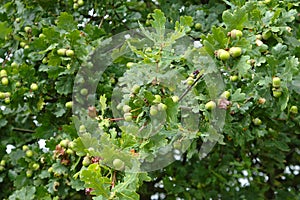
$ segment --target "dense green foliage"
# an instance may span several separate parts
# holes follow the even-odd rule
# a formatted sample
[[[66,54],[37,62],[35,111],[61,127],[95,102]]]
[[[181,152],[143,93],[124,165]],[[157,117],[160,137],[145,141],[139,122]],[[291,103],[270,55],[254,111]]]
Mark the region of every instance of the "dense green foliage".
[[[298,110],[300,106],[300,25],[300,4],[297,0],[233,1],[146,1],[38,0],[2,0],[0,6],[0,56],[1,60],[0,85],[0,177],[1,199],[152,199],[215,199],[299,199],[300,181],[300,116]],[[138,28],[142,31],[125,41],[123,36]],[[208,148],[208,156],[201,155],[202,147],[217,143],[212,149]],[[92,66],[108,65],[104,73],[96,71]],[[167,157],[169,152],[182,153],[174,160]],[[10,154],[6,152],[7,145],[14,145]],[[157,166],[145,165],[154,161],[158,162]],[[43,149],[39,145],[43,140],[46,144]],[[94,104],[92,94],[94,90],[96,94]],[[122,94],[114,96],[118,92]]]

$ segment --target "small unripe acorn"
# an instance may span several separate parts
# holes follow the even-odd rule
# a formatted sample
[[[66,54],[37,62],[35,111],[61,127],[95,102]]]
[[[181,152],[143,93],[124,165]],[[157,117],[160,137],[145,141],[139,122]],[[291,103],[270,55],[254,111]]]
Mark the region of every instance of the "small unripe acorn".
[[[153,96],[156,98],[152,101],[155,103],[160,103],[161,101],[161,97],[162,96],[158,95]]]
[[[5,97],[10,97],[11,95],[11,93],[10,92],[6,92],[4,93]]]
[[[66,152],[67,154],[72,155],[74,154],[74,151],[71,149],[67,149]]]
[[[57,54],[62,56],[66,55],[66,53],[67,49],[61,48],[63,49],[59,49],[57,50]]]
[[[4,100],[5,104],[9,104],[10,102],[10,98],[8,97],[7,96]]]
[[[221,94],[221,98],[222,97],[226,99],[228,99],[230,96],[231,95],[229,91],[225,91]]]
[[[16,68],[18,67],[18,64],[16,62],[12,62],[11,65],[11,67]]]
[[[131,68],[134,64],[133,62],[128,62],[126,65],[127,68]]]
[[[194,81],[195,80],[191,77],[188,77],[187,81],[187,85],[191,86],[192,84],[193,86]]]
[[[60,177],[62,175],[60,173],[56,172],[54,172],[54,176],[56,177]]]
[[[73,106],[73,101],[70,101],[65,103],[66,108],[71,109]]]
[[[126,113],[125,112],[124,117],[125,121],[129,122],[132,121],[132,113],[128,113],[130,112]]]
[[[258,118],[256,118],[252,120],[254,124],[254,125],[258,126],[262,124],[262,121]]]
[[[79,6],[78,3],[74,3],[73,5],[73,9],[76,10],[77,10]]]
[[[272,1],[270,0],[265,0],[264,3],[266,4],[268,4]]]
[[[61,140],[59,144],[60,144],[61,147],[65,147],[65,149],[68,145],[69,141],[68,139],[65,139]]]
[[[84,88],[80,90],[80,94],[84,96],[86,96],[88,94],[88,90],[85,88]]]
[[[70,57],[74,55],[74,51],[69,49],[68,50],[67,49],[65,53],[67,57],[68,55]]]
[[[290,111],[291,113],[296,114],[298,113],[298,107],[296,106],[291,106]]]
[[[127,105],[124,105],[123,108],[123,112],[125,113],[129,113],[131,111],[131,107]]]
[[[5,93],[1,92],[0,93],[0,99],[4,99],[5,97]]]
[[[117,170],[123,170],[125,166],[125,164],[122,160],[118,159],[114,159],[113,162],[113,167]]]
[[[202,28],[202,24],[200,23],[196,23],[194,27],[195,27],[196,30],[200,30]]]
[[[282,95],[282,91],[274,90],[273,91],[273,96],[276,98],[278,98]]]
[[[49,167],[48,170],[49,173],[52,173],[53,171],[53,167]]]
[[[24,42],[20,42],[20,45],[23,49],[25,47],[26,43]]]
[[[1,92],[0,93],[0,99],[4,99],[6,97],[5,93]]]
[[[27,145],[23,145],[22,148],[23,151],[25,151],[29,150],[29,147]]]
[[[194,73],[191,73],[189,76],[189,77],[194,79],[195,77]]]
[[[71,140],[68,144],[68,148],[73,149],[75,145],[76,144],[72,141]]]
[[[48,60],[47,56],[46,58],[45,56],[42,60],[43,65],[44,64],[47,64]]]
[[[87,156],[85,156],[82,162],[82,165],[86,167],[87,166],[91,163],[90,158]]]
[[[158,110],[156,106],[151,106],[150,109],[150,115],[153,116],[157,115],[158,114]]]
[[[159,103],[157,106],[158,110],[167,110],[167,105],[166,105],[163,103]]]
[[[181,142],[179,141],[175,141],[173,144],[173,148],[177,150],[181,150]]]
[[[234,29],[230,32],[231,39],[232,37],[233,39],[242,37],[243,35],[242,31]]]
[[[79,132],[82,133],[86,132],[86,127],[83,125],[82,124],[79,128]]]
[[[237,81],[238,80],[238,76],[236,75],[232,75],[234,76],[230,76],[230,80],[233,82]]]
[[[27,170],[26,172],[26,176],[27,178],[31,178],[33,174],[32,170]]]
[[[8,85],[9,81],[7,77],[3,77],[1,80],[2,85]]]
[[[36,172],[40,167],[40,165],[38,163],[34,163],[32,166],[32,167]]]
[[[250,66],[254,66],[254,65],[256,61],[253,59],[249,59],[248,61],[247,59],[247,64],[252,65]]]
[[[0,77],[2,78],[3,77],[7,77],[7,71],[4,69],[3,68],[0,72]]]
[[[38,85],[36,83],[32,83],[30,87],[31,90],[34,91],[38,90]]]
[[[230,53],[227,51],[223,49],[218,49],[216,54],[219,59],[223,61],[225,61],[229,59],[230,57]]]
[[[124,106],[120,103],[119,103],[116,108],[118,109],[116,110],[121,110],[123,107]]]
[[[212,110],[216,107],[216,103],[214,101],[210,101],[205,104],[205,109],[208,110]]]
[[[26,26],[24,29],[24,30],[26,33],[30,33],[32,31],[31,27]]]
[[[281,84],[281,79],[278,77],[273,77],[272,82],[272,86],[276,88],[279,88]]]
[[[140,88],[140,86],[138,85],[134,85],[131,90],[131,91],[133,94],[137,94],[139,92]]]
[[[262,39],[262,35],[261,34],[257,34],[259,35],[256,35],[256,39],[261,40]]]
[[[229,50],[230,55],[234,58],[235,58],[241,55],[242,53],[242,49],[239,47],[231,47]]]
[[[31,150],[27,150],[25,153],[27,157],[32,157],[33,155],[33,151]]]
[[[177,96],[172,96],[172,99],[174,103],[177,103],[179,101],[179,97]]]
[[[0,164],[1,166],[5,166],[6,165],[6,161],[5,160],[1,160]]]
[[[84,1],[82,0],[78,0],[78,2],[77,2],[79,6],[83,6],[84,5]]]

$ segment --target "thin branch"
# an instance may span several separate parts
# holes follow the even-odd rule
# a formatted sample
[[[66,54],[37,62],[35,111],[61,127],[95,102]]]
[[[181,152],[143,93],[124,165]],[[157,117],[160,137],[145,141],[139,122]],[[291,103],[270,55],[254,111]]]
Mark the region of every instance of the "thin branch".
[[[14,128],[11,130],[15,131],[27,133],[35,133],[35,131],[33,130],[26,129],[18,128]]]
[[[4,68],[6,63],[9,59],[10,53],[11,55],[11,50],[9,50],[8,49],[7,54],[3,62],[2,63],[2,68]]]
[[[145,127],[146,129],[147,124],[149,123],[145,122],[141,128],[139,130],[140,133]]]
[[[98,28],[100,29],[103,23],[104,19],[104,18],[106,14],[101,18],[100,24],[99,22]]]
[[[122,117],[120,118],[111,118],[108,120],[113,121],[120,121],[125,119]]]
[[[186,96],[188,92],[192,89],[193,85],[194,87],[196,83],[202,78],[203,78],[203,74],[198,77],[197,78],[192,85],[188,87],[180,97],[179,100],[180,102],[184,97],[185,96]]]

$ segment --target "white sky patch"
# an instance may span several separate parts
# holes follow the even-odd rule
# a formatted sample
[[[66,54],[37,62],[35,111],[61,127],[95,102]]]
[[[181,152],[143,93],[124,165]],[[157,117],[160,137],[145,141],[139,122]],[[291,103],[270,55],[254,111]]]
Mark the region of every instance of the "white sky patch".
[[[241,187],[245,187],[250,185],[250,184],[247,178],[239,178],[238,180],[240,183]]]
[[[10,144],[9,143],[6,147],[6,150],[7,154],[10,154],[12,150],[16,148],[16,147]]]
[[[194,41],[194,47],[197,48],[201,48],[203,46],[200,41]]]
[[[183,12],[185,9],[185,7],[183,5],[179,10],[179,12]]]
[[[43,152],[48,152],[49,150],[49,148],[46,148],[46,141],[45,139],[41,139],[38,141],[39,147]],[[8,144],[6,147],[6,153],[9,154],[11,153],[13,149],[17,149],[16,148],[14,145]]]
[[[123,38],[127,39],[131,38],[130,34],[127,34],[123,36],[125,37]]]
[[[49,150],[49,148],[46,148],[46,140],[44,139],[40,139],[38,142],[40,150],[41,148],[43,152],[48,152]]]
[[[242,171],[242,172],[244,176],[248,176],[248,172],[245,170]]]

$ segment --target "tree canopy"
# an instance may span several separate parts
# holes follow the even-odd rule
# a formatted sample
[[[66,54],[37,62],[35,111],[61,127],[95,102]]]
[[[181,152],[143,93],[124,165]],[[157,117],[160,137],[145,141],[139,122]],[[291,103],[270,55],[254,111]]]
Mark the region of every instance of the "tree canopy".
[[[300,75],[299,71],[300,41],[300,3],[296,0],[267,0],[197,1],[129,0],[125,1],[103,0],[2,0],[0,4],[0,130],[0,175],[1,199],[15,200],[20,199],[93,199],[97,200],[158,199],[298,199],[300,187],[300,116],[298,110],[300,106]]]

